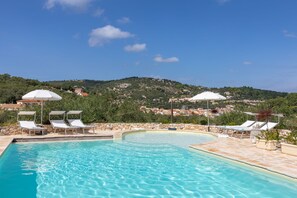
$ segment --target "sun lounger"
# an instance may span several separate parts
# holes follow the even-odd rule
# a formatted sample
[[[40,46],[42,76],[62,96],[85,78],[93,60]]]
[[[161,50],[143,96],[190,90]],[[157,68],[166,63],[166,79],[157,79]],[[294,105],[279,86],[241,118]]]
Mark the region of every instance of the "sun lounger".
[[[95,126],[90,125],[86,125],[82,122],[81,117],[81,115],[82,111],[71,111],[67,112],[67,120],[70,126],[77,127],[83,130],[83,132],[84,134],[86,129],[87,130],[92,129],[93,133],[95,133]],[[69,115],[79,115],[79,118],[73,119],[69,119]]]
[[[239,125],[227,126],[218,126],[218,128],[223,129],[229,129],[241,127],[249,127],[255,123],[255,121],[249,120],[245,121],[243,124]]]
[[[31,131],[37,132],[38,131],[44,133],[45,128],[40,126],[36,125],[35,121],[36,117],[36,112],[34,111],[20,111],[17,116],[17,120],[21,129],[22,132],[22,134],[24,130],[28,130],[29,131],[29,135],[31,135]],[[23,116],[33,116],[33,120],[22,120],[20,117]]]
[[[274,128],[278,125],[278,123],[272,122],[268,122],[260,128],[261,131],[266,130],[270,130]]]
[[[22,132],[22,134],[24,130],[28,130],[29,131],[29,135],[31,135],[31,131],[37,132],[35,131],[41,131],[42,133],[43,135],[43,133],[45,129],[45,128],[37,126],[35,122],[33,121],[19,121],[19,124]]]
[[[255,129],[251,130],[250,137],[250,139],[254,139],[261,131],[265,131],[265,130],[269,131],[276,127],[278,124],[279,123],[272,122],[268,122],[266,123],[259,129]]]
[[[250,132],[254,130],[255,131],[259,131],[261,128],[262,127],[265,125],[265,122],[255,121],[257,122],[254,122],[251,126],[247,127],[234,127],[229,130],[232,130],[233,131],[232,136],[233,136],[235,132],[241,132],[241,139],[243,135],[246,132]]]
[[[51,125],[54,130],[55,133],[58,129],[63,129],[65,133],[66,136],[66,131],[69,130],[75,130],[75,132],[78,128],[79,127],[75,127],[67,125],[64,121],[65,120],[50,120]]]
[[[248,120],[246,121],[242,124],[241,125],[225,126],[217,126],[217,129],[218,127],[221,131],[220,135],[219,133],[218,136],[219,137],[225,138],[230,136],[226,133],[229,133],[227,132],[233,129],[243,128],[252,126],[252,125],[256,122],[252,120]],[[232,134],[233,136],[233,133]]]
[[[65,111],[53,111],[51,112],[50,112],[49,116],[49,120],[53,129],[54,129],[54,133],[55,132],[59,129],[65,130],[64,131],[66,136],[66,131],[68,130],[72,130],[73,132],[73,130],[77,131],[78,127],[70,126],[66,124],[64,120],[65,118]],[[63,116],[63,119],[58,119],[60,120],[55,119],[51,119],[51,116]]]
[[[95,133],[95,127],[91,125],[86,125],[79,119],[69,119],[67,120],[70,125],[71,126],[80,128],[84,131],[82,132],[85,133],[85,129],[86,130],[92,129],[93,133]]]

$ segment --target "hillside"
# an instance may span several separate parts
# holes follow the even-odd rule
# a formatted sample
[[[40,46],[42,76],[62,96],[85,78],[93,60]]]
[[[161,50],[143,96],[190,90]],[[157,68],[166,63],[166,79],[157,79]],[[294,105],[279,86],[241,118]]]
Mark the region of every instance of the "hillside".
[[[25,94],[29,91],[42,87],[46,88],[46,84],[40,82],[36,80],[26,79],[19,77],[14,77],[7,74],[1,74],[0,77],[0,103],[14,103],[21,98],[21,96]]]
[[[117,95],[117,97],[122,99],[129,98],[139,102],[141,104],[152,107],[163,106],[168,103],[169,98],[188,98],[207,90],[217,92],[233,100],[242,100],[246,99],[251,100],[265,100],[279,97],[283,97],[287,95],[287,93],[265,90],[256,89],[251,87],[239,87],[209,88],[184,84],[174,81],[163,79],[131,77],[118,80],[104,81],[85,80],[69,81],[51,81],[47,83],[59,89],[67,90],[76,86],[80,86],[84,87],[86,91],[92,94],[97,94],[109,92]]]
[[[281,126],[295,126],[296,121],[297,105],[296,101],[297,93],[290,93],[290,94],[272,91],[256,89],[249,87],[239,87],[209,88],[184,84],[174,81],[162,79],[144,78],[133,77],[117,80],[105,81],[83,80],[40,82],[40,81],[11,76],[3,73],[0,77],[0,103],[14,103],[22,97],[27,92],[37,89],[50,89],[62,96],[63,100],[56,102],[47,102],[44,115],[48,114],[50,110],[55,109],[71,110],[76,109],[84,110],[84,121],[91,123],[92,122],[147,122],[170,123],[170,117],[165,115],[160,115],[146,114],[141,112],[139,107],[142,105],[149,107],[170,108],[169,98],[189,98],[202,91],[209,90],[220,93],[228,97],[229,100],[210,105],[213,107],[223,107],[230,104],[242,111],[257,111],[268,108],[277,113],[284,113],[286,117]],[[247,117],[234,111],[234,114],[229,114],[223,115],[212,121],[220,125],[232,123],[239,124]],[[205,122],[204,118],[200,116],[191,116],[187,117],[181,116],[176,116],[173,122],[186,123],[200,123]],[[14,123],[16,119],[14,112],[6,111],[0,111],[0,125],[4,123]],[[185,105],[190,108],[205,107],[205,102],[195,104],[184,101],[179,103],[174,103],[174,108],[181,109]],[[89,93],[89,97],[81,97],[72,92],[75,86],[82,87]],[[255,106],[248,105],[241,99],[258,100],[266,101]],[[39,111],[38,106],[32,106],[33,109]]]
[[[244,99],[255,100],[262,100],[273,99],[279,97],[283,97],[287,95],[287,93],[256,89],[249,87],[237,87],[211,88],[189,85],[170,80],[163,79],[145,78],[133,77],[116,80],[105,81],[87,80],[76,80],[58,81],[40,82],[40,81],[11,76],[7,74],[0,74],[0,103],[15,103],[23,95],[29,91],[40,88],[49,89],[62,90],[66,91],[73,90],[75,86],[84,87],[86,91],[92,95],[110,93],[114,94],[119,100],[131,99],[139,104],[155,107],[163,106],[168,103],[169,98],[189,98],[203,91],[208,90],[220,93],[233,100],[240,100]]]

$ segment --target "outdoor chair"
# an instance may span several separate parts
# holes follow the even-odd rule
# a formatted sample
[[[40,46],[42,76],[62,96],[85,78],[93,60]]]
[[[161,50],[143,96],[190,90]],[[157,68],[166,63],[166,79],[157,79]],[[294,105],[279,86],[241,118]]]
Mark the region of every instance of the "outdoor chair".
[[[67,129],[68,130],[77,131],[78,127],[71,126],[67,125],[65,121],[64,122],[65,116],[65,111],[54,111],[50,112],[49,116],[49,120],[53,129],[54,129],[54,133],[55,132],[59,129],[65,130],[64,131],[66,136]],[[58,119],[60,120],[55,119],[51,119],[52,116],[63,116],[63,119]]]
[[[228,126],[229,125],[225,126],[218,126],[218,128],[223,129],[229,129],[241,127],[249,127],[255,123],[255,121],[249,120],[245,121],[243,124],[239,125],[235,125],[231,126],[232,125]]]
[[[43,135],[44,133],[45,128],[37,125],[35,122],[36,118],[36,112],[34,111],[20,111],[17,115],[17,120],[21,129],[22,135],[24,130],[28,130],[29,134],[30,135],[31,135],[31,131],[37,132],[41,132]],[[33,116],[33,120],[23,120],[20,118],[25,116]]]
[[[243,134],[249,132],[254,131],[252,130],[257,131],[261,130],[261,126],[262,128],[265,124],[265,122],[255,121],[257,122],[255,122],[251,125],[248,127],[235,127],[228,129],[231,130],[232,130],[232,134],[231,136],[235,135],[233,134],[238,132],[242,133],[241,134],[240,138],[242,138]]]
[[[77,127],[83,130],[83,133],[85,133],[85,130],[89,130],[91,129],[95,134],[95,126],[91,125],[87,125],[83,123],[81,119],[81,115],[82,111],[70,111],[68,112],[67,113],[67,120],[70,126]],[[69,116],[70,115],[79,115],[79,118],[74,119],[70,119]]]
[[[19,125],[21,129],[22,133],[22,135],[24,130],[28,130],[29,131],[29,135],[31,135],[31,131],[38,132],[36,131],[41,131],[43,136],[45,128],[35,125],[37,124],[33,121],[19,121]]]
[[[235,128],[236,129],[240,127],[241,128],[249,127],[253,125],[255,122],[256,121],[248,120],[246,121],[240,125],[224,126],[217,126],[217,127],[220,131],[222,133],[218,134],[218,137],[229,137],[228,132]]]
[[[272,122],[269,122],[265,123],[258,131],[257,129],[251,130],[250,135],[250,139],[254,139],[257,135],[259,135],[261,131],[267,131],[265,130],[269,131],[276,127],[278,124],[279,123]]]

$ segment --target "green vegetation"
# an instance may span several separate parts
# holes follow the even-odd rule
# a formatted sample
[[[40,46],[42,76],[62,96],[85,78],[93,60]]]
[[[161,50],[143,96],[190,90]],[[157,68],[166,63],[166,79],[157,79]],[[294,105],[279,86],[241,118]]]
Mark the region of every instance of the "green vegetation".
[[[46,83],[40,83],[39,81],[35,80],[25,79],[18,77],[13,77],[7,74],[4,74],[0,75],[0,103],[15,103],[17,99],[18,100],[21,99],[21,96],[34,89],[38,88],[42,86],[46,87]]]
[[[236,111],[222,115],[211,120],[211,124],[226,125],[231,125],[240,124],[246,120],[247,116],[241,112],[248,111],[256,112],[269,109],[274,113],[283,113],[286,117],[281,120],[280,128],[297,129],[296,119],[297,111],[297,94],[293,93],[290,94],[256,89],[249,87],[244,87],[234,88],[230,87],[218,88],[208,88],[183,84],[173,81],[160,79],[132,77],[119,80],[104,81],[84,80],[60,81],[41,82],[34,80],[11,76],[3,73],[0,77],[0,103],[14,103],[18,100],[26,93],[35,89],[50,89],[57,93],[63,97],[62,101],[52,102],[46,102],[45,107],[44,120],[48,121],[48,113],[52,110],[83,110],[83,118],[85,122],[148,122],[171,123],[171,116],[159,115],[155,115],[151,113],[144,113],[139,110],[140,106],[155,107],[169,109],[170,107],[169,98],[189,98],[200,92],[207,90],[218,92],[231,98],[230,100],[217,102],[210,107],[223,107],[229,104],[234,105]],[[180,116],[172,118],[174,123],[186,123],[207,124],[207,119],[203,116]],[[11,123],[16,122],[16,112],[6,111],[0,111],[0,124]],[[205,102],[192,103],[188,102],[175,102],[172,107],[180,109],[183,105],[189,108],[196,108],[200,107],[205,108]],[[89,93],[89,97],[82,97],[68,91],[73,91],[75,86],[82,87]],[[242,101],[242,99],[259,100],[265,101],[256,105],[248,105]],[[27,108],[40,112],[40,106],[34,105]]]
[[[258,139],[263,139],[267,141],[265,142],[273,140],[279,141],[280,139],[279,131],[277,130],[274,130],[270,131],[262,131],[260,135],[257,136]]]
[[[289,144],[297,145],[297,131],[295,131],[297,130],[293,131],[288,135],[285,137],[284,136],[285,141]]]
[[[241,100],[245,99],[256,100],[261,100],[272,99],[278,97],[283,97],[287,95],[287,93],[256,89],[249,87],[241,87],[235,88],[231,87],[217,88],[209,88],[184,84],[174,81],[162,79],[132,77],[118,80],[104,81],[85,80],[59,81],[49,81],[47,83],[58,89],[68,90],[72,90],[74,86],[84,87],[89,94],[97,94],[109,92],[115,93],[123,99],[129,98],[135,101],[139,104],[151,107],[170,108],[170,104],[168,102],[170,98],[188,98],[207,90],[217,92],[224,95],[228,94],[233,100]],[[175,106],[185,105],[196,108],[205,106],[204,102],[198,103],[183,102],[182,104],[178,103]]]

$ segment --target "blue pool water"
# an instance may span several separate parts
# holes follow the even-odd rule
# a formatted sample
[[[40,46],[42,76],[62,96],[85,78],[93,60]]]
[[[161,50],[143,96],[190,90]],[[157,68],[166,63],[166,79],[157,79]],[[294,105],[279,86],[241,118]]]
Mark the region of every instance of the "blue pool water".
[[[44,198],[59,197],[262,197],[297,197],[297,184],[291,181],[262,172],[253,170],[246,167],[233,164],[223,160],[186,148],[185,143],[200,143],[213,140],[213,136],[203,135],[169,133],[133,133],[126,136],[123,141],[95,141],[16,144],[11,145],[0,159],[0,197],[40,197]]]

